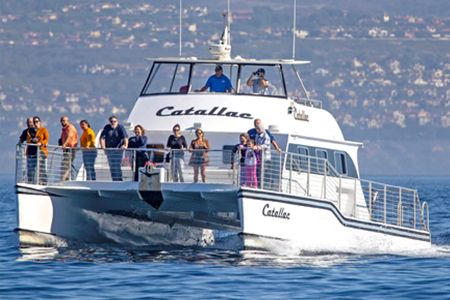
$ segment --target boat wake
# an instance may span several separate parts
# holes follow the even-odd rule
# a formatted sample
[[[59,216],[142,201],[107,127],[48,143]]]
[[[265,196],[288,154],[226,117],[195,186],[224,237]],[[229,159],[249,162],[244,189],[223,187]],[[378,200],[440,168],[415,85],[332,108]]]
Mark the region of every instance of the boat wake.
[[[382,251],[390,245],[375,245],[371,251],[363,251],[354,247],[343,250],[342,245],[336,245],[336,251],[323,251],[319,249],[309,249],[291,242],[281,240],[251,236],[245,236],[212,230],[199,228],[177,224],[165,224],[138,219],[130,217],[89,211],[84,211],[85,215],[96,225],[98,233],[102,237],[99,243],[83,242],[78,240],[66,239],[52,235],[27,231],[19,231],[20,249],[20,260],[29,260],[33,261],[66,259],[97,261],[139,261],[183,260],[194,261],[200,263],[223,263],[241,265],[253,265],[287,267],[307,265],[318,267],[327,267],[378,256],[397,256],[415,258],[430,258],[439,257],[450,258],[450,245],[433,245],[429,248],[388,252]],[[242,240],[245,239],[245,248]]]

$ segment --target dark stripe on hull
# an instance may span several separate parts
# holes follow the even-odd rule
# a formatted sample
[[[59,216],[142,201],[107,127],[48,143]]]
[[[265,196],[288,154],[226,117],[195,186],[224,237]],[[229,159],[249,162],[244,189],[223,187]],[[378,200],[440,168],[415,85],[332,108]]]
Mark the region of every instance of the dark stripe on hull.
[[[28,187],[22,186],[17,185],[15,186],[16,194],[31,195],[49,196],[54,197],[62,197],[62,196],[57,194],[51,193],[50,192],[39,189],[32,188],[27,186]]]
[[[342,225],[348,227],[368,231],[381,233],[389,235],[413,239],[422,241],[431,242],[431,237],[429,233],[425,232],[418,232],[408,228],[397,228],[392,225],[360,220],[350,219],[344,216],[334,204],[330,202],[322,200],[289,195],[276,193],[276,192],[253,190],[245,190],[243,187],[238,194],[239,199],[243,197],[263,201],[271,201],[314,208],[327,210],[331,211]]]

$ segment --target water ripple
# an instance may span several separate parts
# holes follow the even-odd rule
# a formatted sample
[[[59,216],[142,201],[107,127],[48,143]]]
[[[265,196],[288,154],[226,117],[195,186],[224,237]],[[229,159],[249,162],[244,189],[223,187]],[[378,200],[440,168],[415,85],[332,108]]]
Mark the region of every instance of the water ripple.
[[[0,208],[2,215],[0,222],[0,299],[28,298],[151,299],[181,298],[186,299],[212,298],[217,299],[278,299],[282,298],[295,299],[424,299],[447,299],[450,294],[450,207],[450,188],[448,179],[397,178],[395,183],[419,188],[421,199],[429,202],[433,247],[426,250],[405,252],[393,255],[318,253],[301,253],[291,248],[274,246],[267,251],[194,249],[188,248],[171,248],[159,249],[144,247],[126,248],[115,245],[97,244],[82,244],[55,238],[47,247],[19,246],[17,232],[13,231],[16,222],[15,199],[11,185],[13,180],[0,177]]]

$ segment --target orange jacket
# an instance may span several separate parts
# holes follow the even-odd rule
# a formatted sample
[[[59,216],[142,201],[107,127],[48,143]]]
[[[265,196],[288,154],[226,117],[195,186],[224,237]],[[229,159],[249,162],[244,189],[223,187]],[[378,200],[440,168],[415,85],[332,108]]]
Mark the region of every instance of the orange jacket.
[[[37,138],[39,143],[41,143],[41,147],[40,148],[44,153],[47,158],[48,154],[48,150],[47,147],[49,139],[49,134],[46,128],[42,127],[38,129],[36,133],[36,138]]]

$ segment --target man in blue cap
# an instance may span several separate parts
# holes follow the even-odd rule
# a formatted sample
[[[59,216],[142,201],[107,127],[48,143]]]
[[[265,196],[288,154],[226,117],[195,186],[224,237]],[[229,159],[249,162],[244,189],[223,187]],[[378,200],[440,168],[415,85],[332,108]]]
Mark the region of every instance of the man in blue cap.
[[[209,88],[210,93],[211,92],[230,92],[232,91],[232,87],[231,82],[227,76],[223,74],[223,69],[221,65],[216,65],[215,70],[215,74],[209,77],[204,87],[203,87],[199,90],[198,91],[202,92],[207,90]]]

